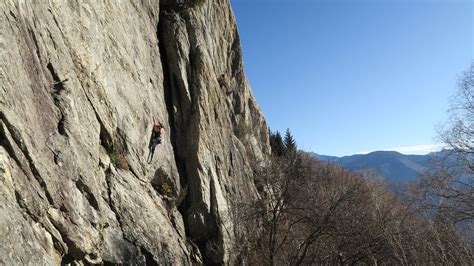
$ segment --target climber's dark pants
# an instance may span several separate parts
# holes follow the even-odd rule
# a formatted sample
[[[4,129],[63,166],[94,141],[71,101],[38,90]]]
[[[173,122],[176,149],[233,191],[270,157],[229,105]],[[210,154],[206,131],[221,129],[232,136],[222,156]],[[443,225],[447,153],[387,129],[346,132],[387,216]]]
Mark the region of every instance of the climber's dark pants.
[[[154,154],[156,146],[161,143],[161,139],[157,139],[153,141],[149,146],[149,154],[147,160],[148,164],[149,163],[152,161]]]

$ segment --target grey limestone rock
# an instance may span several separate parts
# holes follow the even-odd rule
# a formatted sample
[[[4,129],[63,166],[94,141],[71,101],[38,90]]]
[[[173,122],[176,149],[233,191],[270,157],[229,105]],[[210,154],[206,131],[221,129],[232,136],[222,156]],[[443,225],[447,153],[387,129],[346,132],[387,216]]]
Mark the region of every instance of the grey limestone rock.
[[[56,264],[65,263],[88,264],[105,263],[183,265],[195,263],[232,264],[238,259],[235,240],[238,234],[244,234],[232,214],[236,203],[259,197],[253,182],[253,166],[265,162],[270,151],[265,121],[252,94],[243,71],[241,50],[235,20],[228,0],[189,0],[93,1],[40,0],[34,1],[4,0],[0,4],[0,264]],[[154,117],[164,124],[164,136],[152,162],[147,165],[148,145]]]

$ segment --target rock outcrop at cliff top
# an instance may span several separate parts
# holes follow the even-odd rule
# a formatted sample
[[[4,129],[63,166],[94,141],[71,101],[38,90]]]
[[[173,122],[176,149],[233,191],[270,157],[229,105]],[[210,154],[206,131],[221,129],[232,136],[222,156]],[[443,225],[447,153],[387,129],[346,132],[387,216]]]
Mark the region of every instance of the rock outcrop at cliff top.
[[[232,263],[239,259],[234,244],[237,235],[242,234],[232,214],[236,203],[254,199],[258,196],[253,181],[253,163],[263,163],[270,152],[265,121],[252,95],[243,71],[240,44],[234,17],[228,0],[74,1],[56,0],[32,1],[2,0],[0,4],[0,87],[0,264],[52,264],[76,262],[91,263],[157,263],[162,265],[200,263]],[[154,116],[165,125],[163,143],[158,146],[152,164],[145,163]]]

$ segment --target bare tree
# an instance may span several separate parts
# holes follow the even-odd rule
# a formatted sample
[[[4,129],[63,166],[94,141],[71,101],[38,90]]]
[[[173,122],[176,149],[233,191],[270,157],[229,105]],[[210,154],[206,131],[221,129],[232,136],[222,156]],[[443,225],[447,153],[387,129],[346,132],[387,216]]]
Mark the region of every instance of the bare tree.
[[[255,265],[355,264],[472,264],[474,260],[471,248],[453,225],[440,210],[449,204],[442,205],[436,204],[437,208],[426,208],[429,204],[433,204],[434,191],[440,192],[444,186],[439,185],[440,189],[435,188],[434,180],[449,180],[445,179],[428,179],[430,186],[413,186],[404,198],[389,191],[384,180],[372,175],[367,171],[362,175],[348,171],[336,165],[319,161],[301,152],[293,152],[274,157],[271,163],[255,173],[255,183],[260,196],[259,200],[239,206],[237,214],[244,228],[249,232],[241,241],[242,253],[246,263]]]
[[[440,128],[439,133],[440,139],[449,148],[440,156],[432,159],[436,167],[434,171],[425,174],[418,185],[418,197],[423,200],[418,202],[425,210],[429,211],[431,216],[439,220],[454,223],[470,243],[474,247],[474,62],[468,71],[463,74],[458,84],[458,89],[457,94],[453,97],[449,111],[449,120]]]
[[[464,156],[467,165],[473,171],[471,158],[468,156],[474,153],[474,62],[468,71],[463,74],[458,84],[458,92],[453,98],[449,112],[450,116],[449,121],[440,129],[440,137],[443,143],[452,148],[456,154]]]

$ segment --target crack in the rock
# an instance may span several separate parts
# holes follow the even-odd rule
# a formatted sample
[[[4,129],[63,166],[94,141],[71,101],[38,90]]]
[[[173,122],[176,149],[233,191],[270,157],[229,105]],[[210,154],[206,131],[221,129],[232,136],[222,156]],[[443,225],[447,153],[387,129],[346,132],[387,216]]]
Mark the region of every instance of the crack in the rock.
[[[15,188],[15,200],[18,206],[24,212],[21,212],[23,217],[28,221],[28,217],[36,223],[40,225],[51,237],[53,241],[54,248],[62,254],[66,253],[62,244],[62,240],[57,238],[44,224],[39,217],[30,210],[23,199],[19,192]],[[10,158],[12,158],[23,173],[24,175],[28,177],[28,173],[21,167],[21,162],[17,157],[12,147],[7,146],[11,144],[7,144],[0,141],[0,146],[4,147]],[[6,140],[6,136],[2,136],[2,140]],[[1,136],[4,132],[0,129]],[[58,232],[60,231],[56,229]],[[63,237],[61,234],[61,238]]]
[[[47,65],[48,70],[49,70],[54,81],[54,82],[52,85],[54,92],[54,93],[58,95],[62,93],[61,92],[65,90],[64,84],[63,83],[69,80],[67,78],[62,80],[61,79],[58,74],[53,65],[50,61]]]
[[[12,17],[16,20],[17,18],[15,14],[10,10],[9,12]]]
[[[63,246],[63,243],[64,237],[56,227],[57,232],[59,232],[62,239],[60,239],[56,238],[54,234],[47,229],[47,228],[39,218],[33,213],[32,213],[26,205],[20,194],[16,189],[15,191],[15,199],[17,203],[17,204],[24,212],[22,213],[25,219],[28,220],[26,216],[23,214],[26,214],[31,219],[38,224],[51,236],[53,243],[53,247],[62,255],[66,253],[66,251]]]
[[[0,111],[0,120],[6,128],[10,133],[10,135],[17,146],[23,154],[27,160],[28,166],[31,172],[37,181],[44,191],[47,199],[50,205],[54,206],[54,201],[47,187],[46,183],[36,167],[34,162],[30,154],[25,145],[22,145],[21,137],[17,135],[12,124],[9,122],[3,112]],[[14,147],[13,149],[12,143],[9,143],[5,133],[2,128],[2,135],[6,145],[9,146],[10,151],[14,152]],[[21,162],[20,161],[17,157],[17,162]],[[22,166],[22,164],[20,163],[17,165]]]
[[[147,249],[142,246],[138,246],[140,247],[140,252],[144,255],[146,264],[148,266],[155,266],[159,264],[155,261],[155,260],[153,255]]]
[[[101,118],[95,106],[86,91],[81,82],[80,84],[83,92],[88,102],[91,107],[98,122],[100,126],[100,137],[99,135],[100,140],[100,144],[109,152],[113,144],[113,140],[111,135],[107,130],[104,123]]]
[[[11,29],[14,30],[14,28],[9,18],[9,17],[5,11],[4,14],[6,18],[9,23]],[[14,12],[10,11],[10,15],[12,15],[16,21],[16,18],[13,13]]]
[[[113,203],[112,197],[111,180],[111,173],[112,175],[110,168],[106,170],[105,170],[107,190],[108,196],[108,204],[111,210],[114,214],[119,225],[121,232],[122,230],[123,239],[133,245],[136,246],[135,241],[132,241],[126,237],[125,233],[120,216],[118,213],[118,211]]]
[[[67,136],[67,133],[65,129],[65,117],[62,111],[61,110],[59,122],[57,124],[57,130],[59,134],[63,136]]]
[[[51,8],[50,8],[47,10],[51,13],[53,20],[54,21],[56,26],[61,34],[63,39],[66,40],[67,40],[65,35],[60,26],[58,21]]]
[[[135,178],[144,183],[148,183],[146,181],[141,179],[132,166],[129,166],[129,170]]]
[[[19,167],[25,176],[31,181],[31,177],[29,173],[22,167],[22,164],[20,160],[16,154],[13,147],[10,142],[9,143],[6,136],[6,132],[4,132],[4,129],[2,125],[3,125],[7,126],[3,123],[4,124],[0,124],[0,136],[3,138],[0,138],[0,146],[4,147],[7,152],[9,155],[15,162]],[[0,114],[0,121],[2,121],[1,118],[1,111]]]
[[[23,210],[22,214],[27,221],[28,217],[35,222],[41,226],[45,231],[49,233],[52,238],[54,248],[62,254],[66,253],[62,243],[63,243],[62,239],[58,239],[44,224],[41,220],[39,216],[35,214],[28,208],[19,192],[15,189],[14,193],[15,195],[15,200],[19,208]],[[0,146],[4,147],[10,158],[12,158],[23,173],[27,177],[30,175],[24,170],[20,161],[12,147],[10,143],[5,143],[7,139],[3,131],[3,127],[0,127],[0,134],[2,137],[0,140]],[[0,111],[0,117],[4,116]],[[64,237],[60,233],[61,238]],[[56,229],[58,233],[60,231]],[[2,124],[5,125],[5,123]]]
[[[82,179],[83,178],[80,178],[74,182],[78,190],[85,196],[89,203],[96,211],[100,211],[99,205],[97,200],[94,195],[90,187],[85,184]]]
[[[60,78],[51,62],[47,63],[47,67],[53,79],[54,83],[51,85],[53,90],[52,95],[55,106],[59,109],[60,114],[60,118],[57,124],[57,130],[60,135],[64,136],[68,136],[65,127],[65,117],[64,108],[62,107],[61,100],[61,93],[65,90],[64,83],[65,82],[69,80],[67,78],[62,80]]]
[[[41,62],[41,58],[42,60],[39,49],[38,41],[35,34],[33,30],[29,29],[28,29],[30,33],[31,37],[32,35],[33,42],[35,46],[35,51],[39,61]]]
[[[180,186],[183,187],[187,184],[186,161],[180,156],[178,149],[178,130],[176,126],[176,120],[173,102],[173,86],[171,80],[171,71],[168,60],[168,57],[165,45],[162,41],[165,37],[161,35],[164,34],[163,23],[164,18],[162,17],[164,13],[160,12],[160,19],[157,28],[158,47],[160,52],[160,56],[163,72],[163,84],[165,96],[165,100],[166,106],[168,113],[168,123],[170,126],[170,141],[173,148],[174,156],[180,180]],[[185,218],[185,206],[181,205],[177,208]],[[185,200],[181,201],[184,204]]]
[[[175,29],[168,29],[169,23],[173,23],[175,18],[175,14],[173,10],[162,8],[160,11],[160,18],[157,31],[158,43],[164,78],[163,85],[165,93],[165,101],[169,116],[169,123],[171,127],[171,141],[173,148],[175,160],[180,178],[181,187],[189,186],[190,190],[186,197],[178,207],[179,212],[181,213],[185,223],[185,233],[187,238],[192,239],[194,234],[190,229],[189,215],[194,210],[191,208],[199,208],[196,202],[192,202],[193,199],[198,199],[203,197],[198,189],[192,189],[201,186],[198,172],[199,162],[197,156],[197,139],[199,139],[199,123],[200,119],[199,104],[199,97],[201,88],[199,84],[195,82],[197,71],[201,69],[200,52],[194,35],[193,37],[193,30],[189,16],[183,18],[188,35],[187,37],[191,43],[191,50],[188,55],[187,79],[188,89],[182,81],[177,78],[180,74],[174,72],[173,66],[179,64],[173,54],[177,48],[170,45],[169,40],[174,37],[167,36]],[[206,246],[213,238],[207,238],[200,241],[196,239],[200,252],[204,257],[204,263],[213,263],[212,259],[206,258]],[[219,230],[216,225],[216,231],[209,234],[214,236],[219,234]],[[189,88],[190,98],[186,95]],[[215,221],[215,217],[210,218]]]
[[[34,221],[38,223],[39,223],[39,221],[38,217],[29,210],[25,204],[20,194],[17,190],[14,191],[15,195],[15,199],[18,206],[22,209],[23,209],[26,214]]]
[[[70,237],[68,233],[63,224],[54,219],[50,219],[51,223],[56,229],[59,233],[64,243],[67,247],[67,252],[63,250],[62,255],[61,265],[65,265],[67,261],[71,261],[71,262],[75,260],[82,261],[84,260],[87,254],[83,251],[81,249]]]
[[[45,181],[41,182],[41,177],[36,169],[30,168],[33,166],[31,158],[26,154],[27,151],[23,150],[19,144],[11,129],[12,125],[8,123],[8,121],[2,111],[0,114],[0,136],[0,146],[3,146],[9,155],[15,162],[27,178],[31,175],[23,168],[23,164],[16,154],[13,144],[8,141],[7,134],[4,130],[8,130],[15,143],[28,161],[31,173],[40,185],[44,191],[49,204],[55,206],[51,196],[48,191],[44,182]],[[69,245],[64,242],[65,237],[56,227],[56,231],[59,232],[61,239],[56,238],[54,233],[52,233],[36,214],[35,214],[28,208],[19,192],[15,189],[15,199],[18,205],[24,212],[27,215],[34,221],[40,225],[41,225],[43,229],[51,235],[53,241],[53,245],[55,249],[59,251],[62,256],[66,253],[63,244]]]
[[[108,204],[110,208],[110,209],[114,214],[117,221],[119,225],[120,231],[121,229],[123,239],[130,244],[135,247],[139,248],[141,253],[144,255],[145,259],[146,265],[158,265],[153,256],[151,252],[146,249],[143,245],[138,244],[136,240],[132,240],[127,237],[124,228],[123,223],[119,214],[119,212],[116,208],[113,202],[112,196],[111,181],[111,169],[109,168],[105,170],[107,190],[108,196]]]

